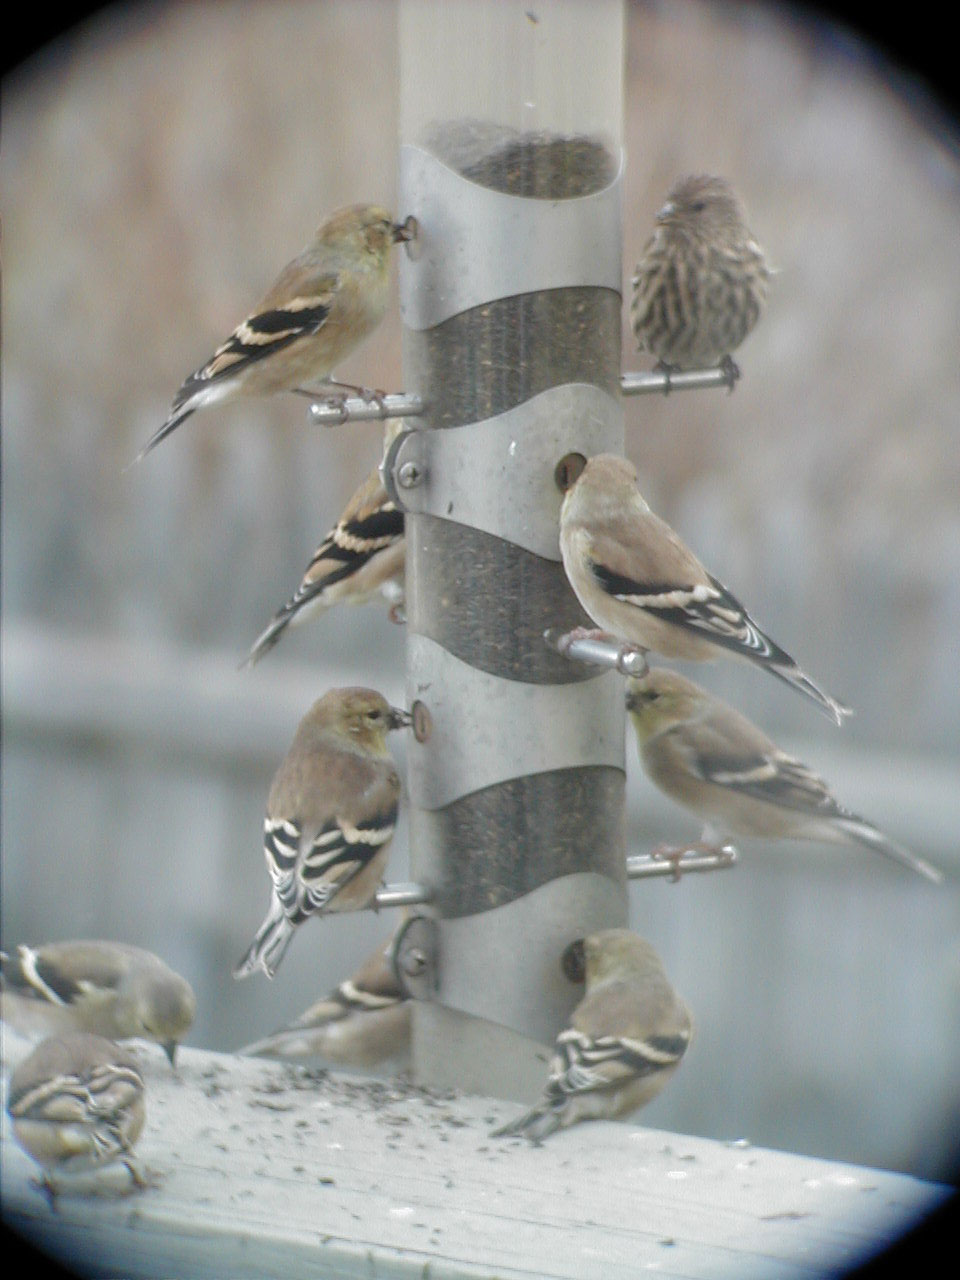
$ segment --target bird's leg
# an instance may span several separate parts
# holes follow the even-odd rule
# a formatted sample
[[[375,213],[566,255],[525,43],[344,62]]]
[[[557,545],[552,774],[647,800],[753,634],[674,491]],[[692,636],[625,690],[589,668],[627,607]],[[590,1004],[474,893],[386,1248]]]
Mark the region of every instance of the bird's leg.
[[[300,395],[310,399],[315,402],[321,401],[326,402],[337,401],[342,402],[346,400],[348,391],[354,388],[343,387],[342,394],[329,392],[327,388],[332,385],[340,386],[342,384],[331,384],[325,382],[323,386],[318,388],[302,387],[290,388],[291,393]]]
[[[125,1158],[122,1162],[130,1176],[131,1182],[129,1193],[138,1190],[155,1189],[159,1184],[158,1176],[150,1171],[141,1172],[133,1161]]]
[[[741,377],[741,372],[738,366],[729,354],[726,354],[720,362],[719,368],[723,370],[726,376],[726,384],[728,388],[728,394],[732,393],[736,382]]]
[[[48,1174],[44,1173],[42,1177],[30,1180],[30,1185],[36,1190],[45,1196],[52,1212],[57,1213],[58,1209],[57,1201],[58,1189]]]
[[[331,374],[325,381],[328,385],[337,387],[354,394],[368,403],[376,404],[381,414],[385,415],[385,408],[384,401],[387,394],[385,390],[368,388],[360,385],[344,383],[336,379]]]

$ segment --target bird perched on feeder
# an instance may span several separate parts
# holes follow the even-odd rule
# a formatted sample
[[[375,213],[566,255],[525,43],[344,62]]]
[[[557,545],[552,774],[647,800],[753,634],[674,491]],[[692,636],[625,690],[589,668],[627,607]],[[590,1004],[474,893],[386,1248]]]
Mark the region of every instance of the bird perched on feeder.
[[[390,959],[392,937],[371,955],[360,968],[286,1027],[241,1049],[241,1054],[286,1060],[320,1059],[343,1066],[367,1069],[390,1063],[400,1070],[409,1058],[411,1005],[399,986]]]
[[[882,834],[874,825],[838,804],[824,780],[781,750],[745,717],[718,698],[674,671],[653,667],[645,676],[628,681],[626,704],[635,729],[640,760],[648,776],[667,795],[699,816],[707,825],[699,847],[714,849],[725,837],[738,836],[819,841],[865,847],[881,853],[936,883],[944,879],[937,869]],[[686,850],[660,850],[661,856],[675,856]]]
[[[566,575],[584,610],[602,630],[642,650],[653,650],[672,659],[703,661],[725,656],[749,660],[810,698],[839,725],[850,710],[818,687],[758,626],[738,600],[706,569],[670,527],[651,511],[638,489],[635,467],[625,458],[605,453],[591,458],[563,498],[560,520],[560,548]],[[575,630],[558,642],[562,652],[564,643],[583,633]]]
[[[403,602],[405,566],[404,513],[389,497],[383,486],[378,469],[374,469],[351,497],[339,519],[317,548],[295,593],[277,613],[254,644],[244,665],[253,665],[276,645],[289,625],[298,625],[318,612],[340,603],[363,604],[379,596],[391,602],[391,614]],[[384,446],[385,450],[402,428],[402,419],[390,419],[385,431]]]
[[[128,944],[102,940],[77,940],[43,944],[35,948],[20,944],[12,954],[0,953],[0,1018],[29,1037],[59,1032],[84,1031],[116,1040],[140,1037],[160,1043],[173,1066],[177,1047],[194,1021],[197,1000],[190,984],[153,953]]]
[[[392,707],[378,692],[363,687],[333,689],[313,704],[298,726],[291,748],[276,773],[269,793],[264,830],[264,853],[273,888],[269,910],[248,951],[234,970],[234,976],[243,979],[259,967],[272,978],[297,928],[312,915],[366,909],[374,900],[398,814],[400,781],[386,744],[386,732],[411,724],[409,712]]]
[[[613,928],[586,937],[583,944],[586,993],[571,1015],[571,1025],[558,1035],[543,1096],[533,1108],[493,1132],[492,1136],[524,1135],[536,1143],[559,1129],[587,1119],[613,1119],[628,1114],[652,1100],[661,1091],[679,1065],[692,1037],[692,1019],[685,1004],[670,984],[657,953],[648,942],[627,930]]]
[[[15,1138],[44,1171],[40,1186],[53,1202],[60,1189],[53,1177],[77,1175],[121,1160],[137,1188],[150,1185],[130,1159],[145,1122],[145,1092],[143,1079],[133,1055],[108,1039],[84,1032],[72,1032],[44,1039],[13,1071],[9,1084],[7,1104]]]
[[[319,380],[363,393],[362,389],[328,381],[335,365],[357,347],[380,323],[387,307],[389,255],[393,243],[411,238],[406,224],[395,224],[385,208],[361,203],[338,210],[320,226],[310,244],[286,266],[257,306],[205,363],[185,380],[173,401],[170,414],[138,455],[138,462],[197,409],[245,396],[256,396],[288,391],[319,395],[305,384]]]
[[[631,324],[640,349],[653,353],[665,371],[723,366],[727,371],[731,389],[739,371],[730,356],[755,326],[766,300],[770,272],[763,252],[746,225],[743,207],[727,181],[718,176],[698,175],[679,179],[656,217],[657,228],[645,247],[632,281]]]

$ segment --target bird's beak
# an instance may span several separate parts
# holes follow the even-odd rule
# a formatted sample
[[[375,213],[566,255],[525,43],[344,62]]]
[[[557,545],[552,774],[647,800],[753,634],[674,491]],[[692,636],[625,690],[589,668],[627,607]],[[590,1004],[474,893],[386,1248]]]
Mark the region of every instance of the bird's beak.
[[[641,712],[650,701],[646,687],[642,682],[642,678],[633,678],[628,679],[625,703],[627,712]]]
[[[396,729],[410,727],[412,724],[412,716],[408,711],[391,706],[390,710],[391,712],[390,729]]]
[[[668,221],[676,212],[676,205],[671,201],[667,201],[656,214],[655,221],[661,223]]]
[[[175,1061],[178,1044],[177,1040],[170,1040],[163,1043],[162,1047],[173,1069],[175,1066]]]
[[[416,230],[416,224],[412,216],[406,219],[404,223],[395,223],[392,227],[392,241],[395,243],[403,241],[409,241],[415,238]]]

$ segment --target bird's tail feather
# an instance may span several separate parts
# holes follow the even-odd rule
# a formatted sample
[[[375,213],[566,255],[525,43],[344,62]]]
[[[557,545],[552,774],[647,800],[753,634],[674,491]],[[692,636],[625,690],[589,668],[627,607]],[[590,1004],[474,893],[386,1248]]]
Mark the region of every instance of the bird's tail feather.
[[[559,1114],[552,1108],[541,1103],[490,1132],[490,1137],[525,1136],[533,1142],[538,1143],[556,1131],[560,1126]]]
[[[772,663],[765,664],[770,672],[785,683],[807,696],[819,706],[823,712],[833,720],[838,726],[842,726],[844,719],[854,714],[853,710],[824,691],[795,664],[789,665]]]
[[[254,643],[242,664],[241,668],[253,666],[276,645],[292,619],[292,611],[289,602],[273,618]]]
[[[173,411],[163,424],[149,439],[134,460],[135,464],[139,462],[163,440],[170,434],[188,417],[195,412],[196,405],[182,407]]]
[[[897,862],[934,883],[942,883],[944,877],[942,872],[903,846],[886,837],[869,823],[859,818],[845,818],[836,823],[852,840]]]
[[[294,925],[283,913],[281,905],[274,900],[264,921],[245,955],[233,970],[233,976],[238,979],[247,977],[259,967],[268,977],[272,978],[280,964],[294,934]]]

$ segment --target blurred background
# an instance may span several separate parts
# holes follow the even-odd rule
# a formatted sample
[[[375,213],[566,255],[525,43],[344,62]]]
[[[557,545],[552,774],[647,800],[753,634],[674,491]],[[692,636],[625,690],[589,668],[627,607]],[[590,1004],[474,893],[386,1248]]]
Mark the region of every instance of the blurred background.
[[[267,907],[260,829],[269,781],[309,703],[333,684],[365,683],[403,700],[404,634],[379,606],[334,611],[292,633],[253,671],[236,670],[252,640],[297,584],[315,545],[380,452],[380,426],[313,427],[299,397],[236,404],[196,416],[141,465],[125,469],[163,417],[180,382],[236,324],[328,211],[354,200],[394,203],[397,136],[396,5],[386,0],[237,2],[109,6],[5,78],[2,156],[5,326],[3,353],[3,944],[103,935],[153,948],[194,982],[200,1009],[189,1043],[227,1051],[282,1024],[348,973],[397,922],[391,913],[331,919],[302,931],[274,982],[229,976]],[[640,1116],[644,1124],[947,1178],[960,1148],[960,502],[960,162],[956,136],[909,81],[895,79],[849,34],[775,6],[639,1],[628,4],[624,286],[674,177],[703,169],[727,175],[746,200],[752,228],[778,269],[766,317],[737,356],[744,375],[736,390],[625,401],[628,447],[648,499],[816,678],[858,710],[841,734],[775,683],[734,667],[693,672],[831,781],[839,797],[948,873],[939,890],[867,852],[745,843],[735,871],[631,885],[631,925],[653,941],[696,1016],[698,1036],[676,1081]],[[697,835],[697,825],[646,784],[628,742],[629,849]],[[345,379],[401,390],[399,321],[395,306],[376,335],[336,372]],[[407,849],[401,823],[389,879],[407,878]],[[650,367],[633,349],[624,307],[624,369]]]

